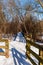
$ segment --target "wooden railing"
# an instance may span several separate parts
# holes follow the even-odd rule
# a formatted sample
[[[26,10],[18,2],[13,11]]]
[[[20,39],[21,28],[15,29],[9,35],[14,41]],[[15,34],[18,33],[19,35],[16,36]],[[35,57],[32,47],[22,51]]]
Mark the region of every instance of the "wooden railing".
[[[30,60],[33,65],[37,65],[37,64],[30,56],[31,53],[39,62],[38,65],[43,65],[43,45],[41,45],[37,44],[32,41],[31,42],[29,38],[26,38],[26,43],[27,41],[26,48],[26,55],[29,60]],[[39,49],[39,55],[33,51],[35,49],[32,50],[30,47],[32,46],[38,49]],[[43,44],[43,43],[42,42],[42,44]]]
[[[5,49],[5,52],[0,52],[0,55],[2,55],[6,56],[7,59],[9,56],[9,43],[7,39],[0,39],[0,43],[3,42],[5,42],[5,46],[0,46],[1,50],[2,48]]]

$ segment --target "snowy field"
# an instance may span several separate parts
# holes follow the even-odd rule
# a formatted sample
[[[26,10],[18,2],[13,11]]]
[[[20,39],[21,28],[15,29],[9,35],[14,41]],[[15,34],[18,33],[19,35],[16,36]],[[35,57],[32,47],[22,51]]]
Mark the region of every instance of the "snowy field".
[[[0,65],[32,65],[28,59],[26,59],[26,55],[25,54],[26,50],[25,45],[26,47],[26,43],[19,42],[15,41],[10,41],[9,44],[9,58],[7,58],[4,56],[0,56]],[[0,45],[2,45],[2,42],[0,42]],[[4,46],[4,43],[3,44]],[[4,50],[4,49],[3,48],[3,50]]]

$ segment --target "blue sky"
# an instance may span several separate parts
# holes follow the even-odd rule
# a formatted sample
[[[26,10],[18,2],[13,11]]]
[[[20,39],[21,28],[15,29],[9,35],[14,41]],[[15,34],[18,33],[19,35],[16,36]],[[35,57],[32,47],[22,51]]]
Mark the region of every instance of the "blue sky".
[[[43,10],[40,5],[36,2],[34,1],[36,0],[19,0],[20,2],[20,6],[23,7],[26,5],[30,5],[34,8],[36,8],[36,5],[38,7],[37,11],[39,12],[43,12]],[[34,14],[37,18],[42,19],[43,19],[43,14],[36,13]],[[7,4],[9,0],[3,0],[3,3],[6,4]],[[19,6],[18,0],[15,0],[16,4]],[[5,6],[6,6],[6,5],[5,4]],[[6,12],[7,14],[7,11]],[[9,16],[10,18],[10,15]]]

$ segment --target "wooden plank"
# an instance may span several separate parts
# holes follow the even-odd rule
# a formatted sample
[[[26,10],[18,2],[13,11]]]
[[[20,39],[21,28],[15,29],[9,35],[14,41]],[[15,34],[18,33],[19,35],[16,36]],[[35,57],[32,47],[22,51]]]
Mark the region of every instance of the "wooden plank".
[[[7,48],[7,46],[0,46],[0,48]]]
[[[41,56],[38,55],[29,48],[27,46],[27,50],[33,55],[43,64],[43,59],[39,57]]]
[[[33,65],[38,65],[32,60],[34,59],[30,58],[30,56],[27,52],[26,55],[30,61]]]
[[[8,39],[0,39],[0,42],[8,42]]]
[[[30,44],[35,47],[39,49],[40,50],[42,50],[43,48],[43,46],[41,46],[35,43],[28,40],[26,40],[28,44]]]
[[[0,52],[0,55],[4,56],[3,55],[5,56],[5,52]]]

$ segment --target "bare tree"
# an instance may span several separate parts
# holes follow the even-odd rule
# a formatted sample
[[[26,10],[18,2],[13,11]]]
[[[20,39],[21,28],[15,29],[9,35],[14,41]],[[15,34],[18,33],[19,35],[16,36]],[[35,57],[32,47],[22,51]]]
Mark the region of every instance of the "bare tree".
[[[36,0],[38,3],[39,1],[39,3],[43,9],[43,0]]]

